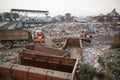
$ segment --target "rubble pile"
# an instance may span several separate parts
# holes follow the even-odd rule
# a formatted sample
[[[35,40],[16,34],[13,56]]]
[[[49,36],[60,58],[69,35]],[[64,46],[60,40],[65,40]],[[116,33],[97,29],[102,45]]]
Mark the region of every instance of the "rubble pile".
[[[103,32],[107,32],[106,31],[103,27],[103,24],[101,24],[95,23],[97,24],[91,23],[76,23],[72,22],[74,23],[62,23],[50,24],[45,26],[44,25],[42,29],[46,34],[47,35],[51,36],[60,35],[69,35],[76,36],[80,36],[82,30],[89,30],[90,33],[95,34],[97,33],[102,34]]]
[[[27,28],[26,30],[33,32],[36,30],[42,30],[44,32],[46,39],[49,39],[47,40],[52,39],[49,37],[53,36],[51,37],[56,36],[54,37],[59,36],[63,36],[76,37],[80,38],[81,36],[81,31],[84,30],[84,29],[90,31],[88,32],[94,36],[94,37],[92,41],[92,47],[94,48],[90,48],[91,50],[96,49],[94,50],[98,51],[100,50],[101,53],[103,51],[101,50],[99,49],[105,49],[101,47],[105,46],[104,47],[106,46],[102,45],[99,45],[104,42],[106,44],[107,41],[108,43],[110,39],[111,40],[113,37],[110,36],[109,38],[108,34],[104,34],[109,32],[112,30],[108,28],[107,31],[104,27],[102,23],[76,23],[78,22],[67,23],[63,22],[65,23],[57,23],[53,24],[53,23],[46,25],[43,26],[43,27]],[[16,51],[13,51],[14,54]]]
[[[100,70],[102,67],[102,65],[98,62],[99,58],[99,56],[106,56],[110,55],[108,53],[108,51],[112,50],[110,48],[111,43],[116,32],[114,32],[109,28],[105,28],[103,24],[101,23],[97,24],[99,23],[77,23],[73,22],[75,23],[58,23],[45,25],[42,27],[29,28],[25,30],[31,31],[32,33],[36,31],[36,30],[40,30],[43,31],[43,32],[45,36],[46,42],[46,44],[48,39],[48,43],[51,47],[53,41],[52,40],[53,37],[57,37],[57,36],[61,38],[60,36],[65,37],[73,37],[77,38],[76,37],[80,39],[81,38],[82,30],[86,30],[90,33],[88,34],[92,34],[93,36],[92,42],[87,44],[85,46],[84,44],[86,43],[82,42],[83,48],[82,48],[83,50],[79,49],[81,48],[72,47],[71,51],[70,49],[65,49],[69,52],[71,52],[70,58],[77,59],[75,58],[82,60],[83,58],[83,63],[88,63],[94,67]],[[5,51],[1,51],[0,54],[0,60],[3,62],[8,62],[17,63],[18,59],[18,53],[17,55],[18,49],[12,49],[7,51],[3,52]],[[83,52],[83,55],[81,56],[80,52]],[[71,43],[75,44],[76,43],[72,41]],[[47,44],[46,47],[49,47]],[[89,46],[87,45],[89,44]],[[106,53],[108,54],[105,54]]]
[[[83,62],[85,63],[89,63],[89,64],[94,66],[95,68],[100,69],[102,68],[98,61],[99,60],[99,56],[104,56],[104,54],[108,52],[110,49],[110,45],[100,45],[100,43],[97,47],[96,45],[94,46],[89,48],[85,48],[83,51]],[[108,55],[110,54],[105,54]]]
[[[13,50],[9,50],[1,51],[0,54],[0,61],[3,62],[8,62],[17,63],[18,58],[17,60],[18,56],[17,52],[18,54],[18,49],[11,49]]]

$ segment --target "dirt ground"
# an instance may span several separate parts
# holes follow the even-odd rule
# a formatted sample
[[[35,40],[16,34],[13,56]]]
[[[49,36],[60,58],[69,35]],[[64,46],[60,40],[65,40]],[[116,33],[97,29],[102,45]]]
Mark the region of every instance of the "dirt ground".
[[[69,51],[71,52],[70,58],[77,59],[81,59],[81,49],[79,48],[73,48]]]

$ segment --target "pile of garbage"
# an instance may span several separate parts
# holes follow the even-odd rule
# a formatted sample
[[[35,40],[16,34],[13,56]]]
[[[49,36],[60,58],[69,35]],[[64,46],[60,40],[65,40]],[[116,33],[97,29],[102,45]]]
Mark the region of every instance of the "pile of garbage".
[[[101,69],[102,68],[98,61],[99,57],[100,56],[104,56],[104,54],[107,50],[108,52],[110,47],[109,45],[104,46],[106,45],[102,46],[104,45],[98,45],[100,46],[96,46],[84,49],[83,52],[83,61],[84,63],[88,63],[98,69]]]
[[[17,63],[18,59],[18,55],[17,52],[18,54],[18,49],[14,49],[12,50],[4,51],[0,52],[0,62],[6,62]]]
[[[83,61],[84,63],[88,63],[92,65],[96,68],[100,69],[101,67],[99,63],[97,62],[98,58],[98,55],[97,55],[99,52],[97,54],[95,50],[92,50],[88,48],[89,49],[84,49],[83,52]]]

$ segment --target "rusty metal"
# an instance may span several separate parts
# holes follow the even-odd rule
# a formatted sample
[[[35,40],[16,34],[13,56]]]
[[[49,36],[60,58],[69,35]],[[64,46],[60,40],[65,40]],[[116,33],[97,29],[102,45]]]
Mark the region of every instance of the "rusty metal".
[[[78,38],[70,38],[68,39],[67,39],[62,47],[62,49],[66,49],[68,47],[78,47],[82,49],[82,44],[80,39]]]
[[[113,44],[114,47],[120,47],[120,34],[116,34],[114,37]]]
[[[26,49],[22,50],[26,52],[31,52],[40,54],[45,55],[59,57],[69,57],[70,56],[70,52],[64,50],[60,50],[46,47],[40,46],[28,45],[27,44]]]
[[[7,40],[28,40],[29,39],[29,35],[28,31],[24,30],[0,30],[0,39],[1,41],[4,40],[2,41]]]
[[[79,38],[69,38],[67,41],[67,46],[72,47],[82,47],[80,46],[80,42]]]
[[[60,71],[71,72],[75,63],[76,60],[75,59],[71,59],[59,57],[50,56],[38,54],[32,52],[22,51],[23,52],[19,52],[19,61],[22,65],[26,65],[38,67],[40,68],[51,69]]]
[[[76,80],[76,76],[75,75],[76,69],[78,62],[78,60],[76,60],[72,70],[72,72],[68,73],[69,72],[59,71],[53,70],[41,68],[26,66],[17,64],[7,63],[0,63],[0,79],[6,79],[21,80]],[[11,68],[12,66],[12,70]]]
[[[67,40],[67,46],[72,47],[80,47],[79,38],[73,37],[72,37],[64,36],[66,37],[62,36],[64,37],[58,36],[60,37],[52,37],[52,42],[56,44],[54,46],[59,48],[59,46],[60,48],[62,44],[60,43],[62,42],[66,42]],[[57,43],[58,43],[58,44],[57,45]]]

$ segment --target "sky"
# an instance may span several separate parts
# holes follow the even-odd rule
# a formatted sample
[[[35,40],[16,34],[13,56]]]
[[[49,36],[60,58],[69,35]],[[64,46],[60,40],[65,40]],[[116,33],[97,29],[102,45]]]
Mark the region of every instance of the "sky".
[[[0,0],[0,12],[9,12],[12,8],[15,9],[24,9],[39,10],[48,10],[49,12],[49,14],[50,16],[63,15],[66,13],[71,13],[72,16],[84,16],[95,15],[99,15],[100,13],[105,14],[106,14],[110,12],[115,8],[119,14],[120,12],[120,0]]]

